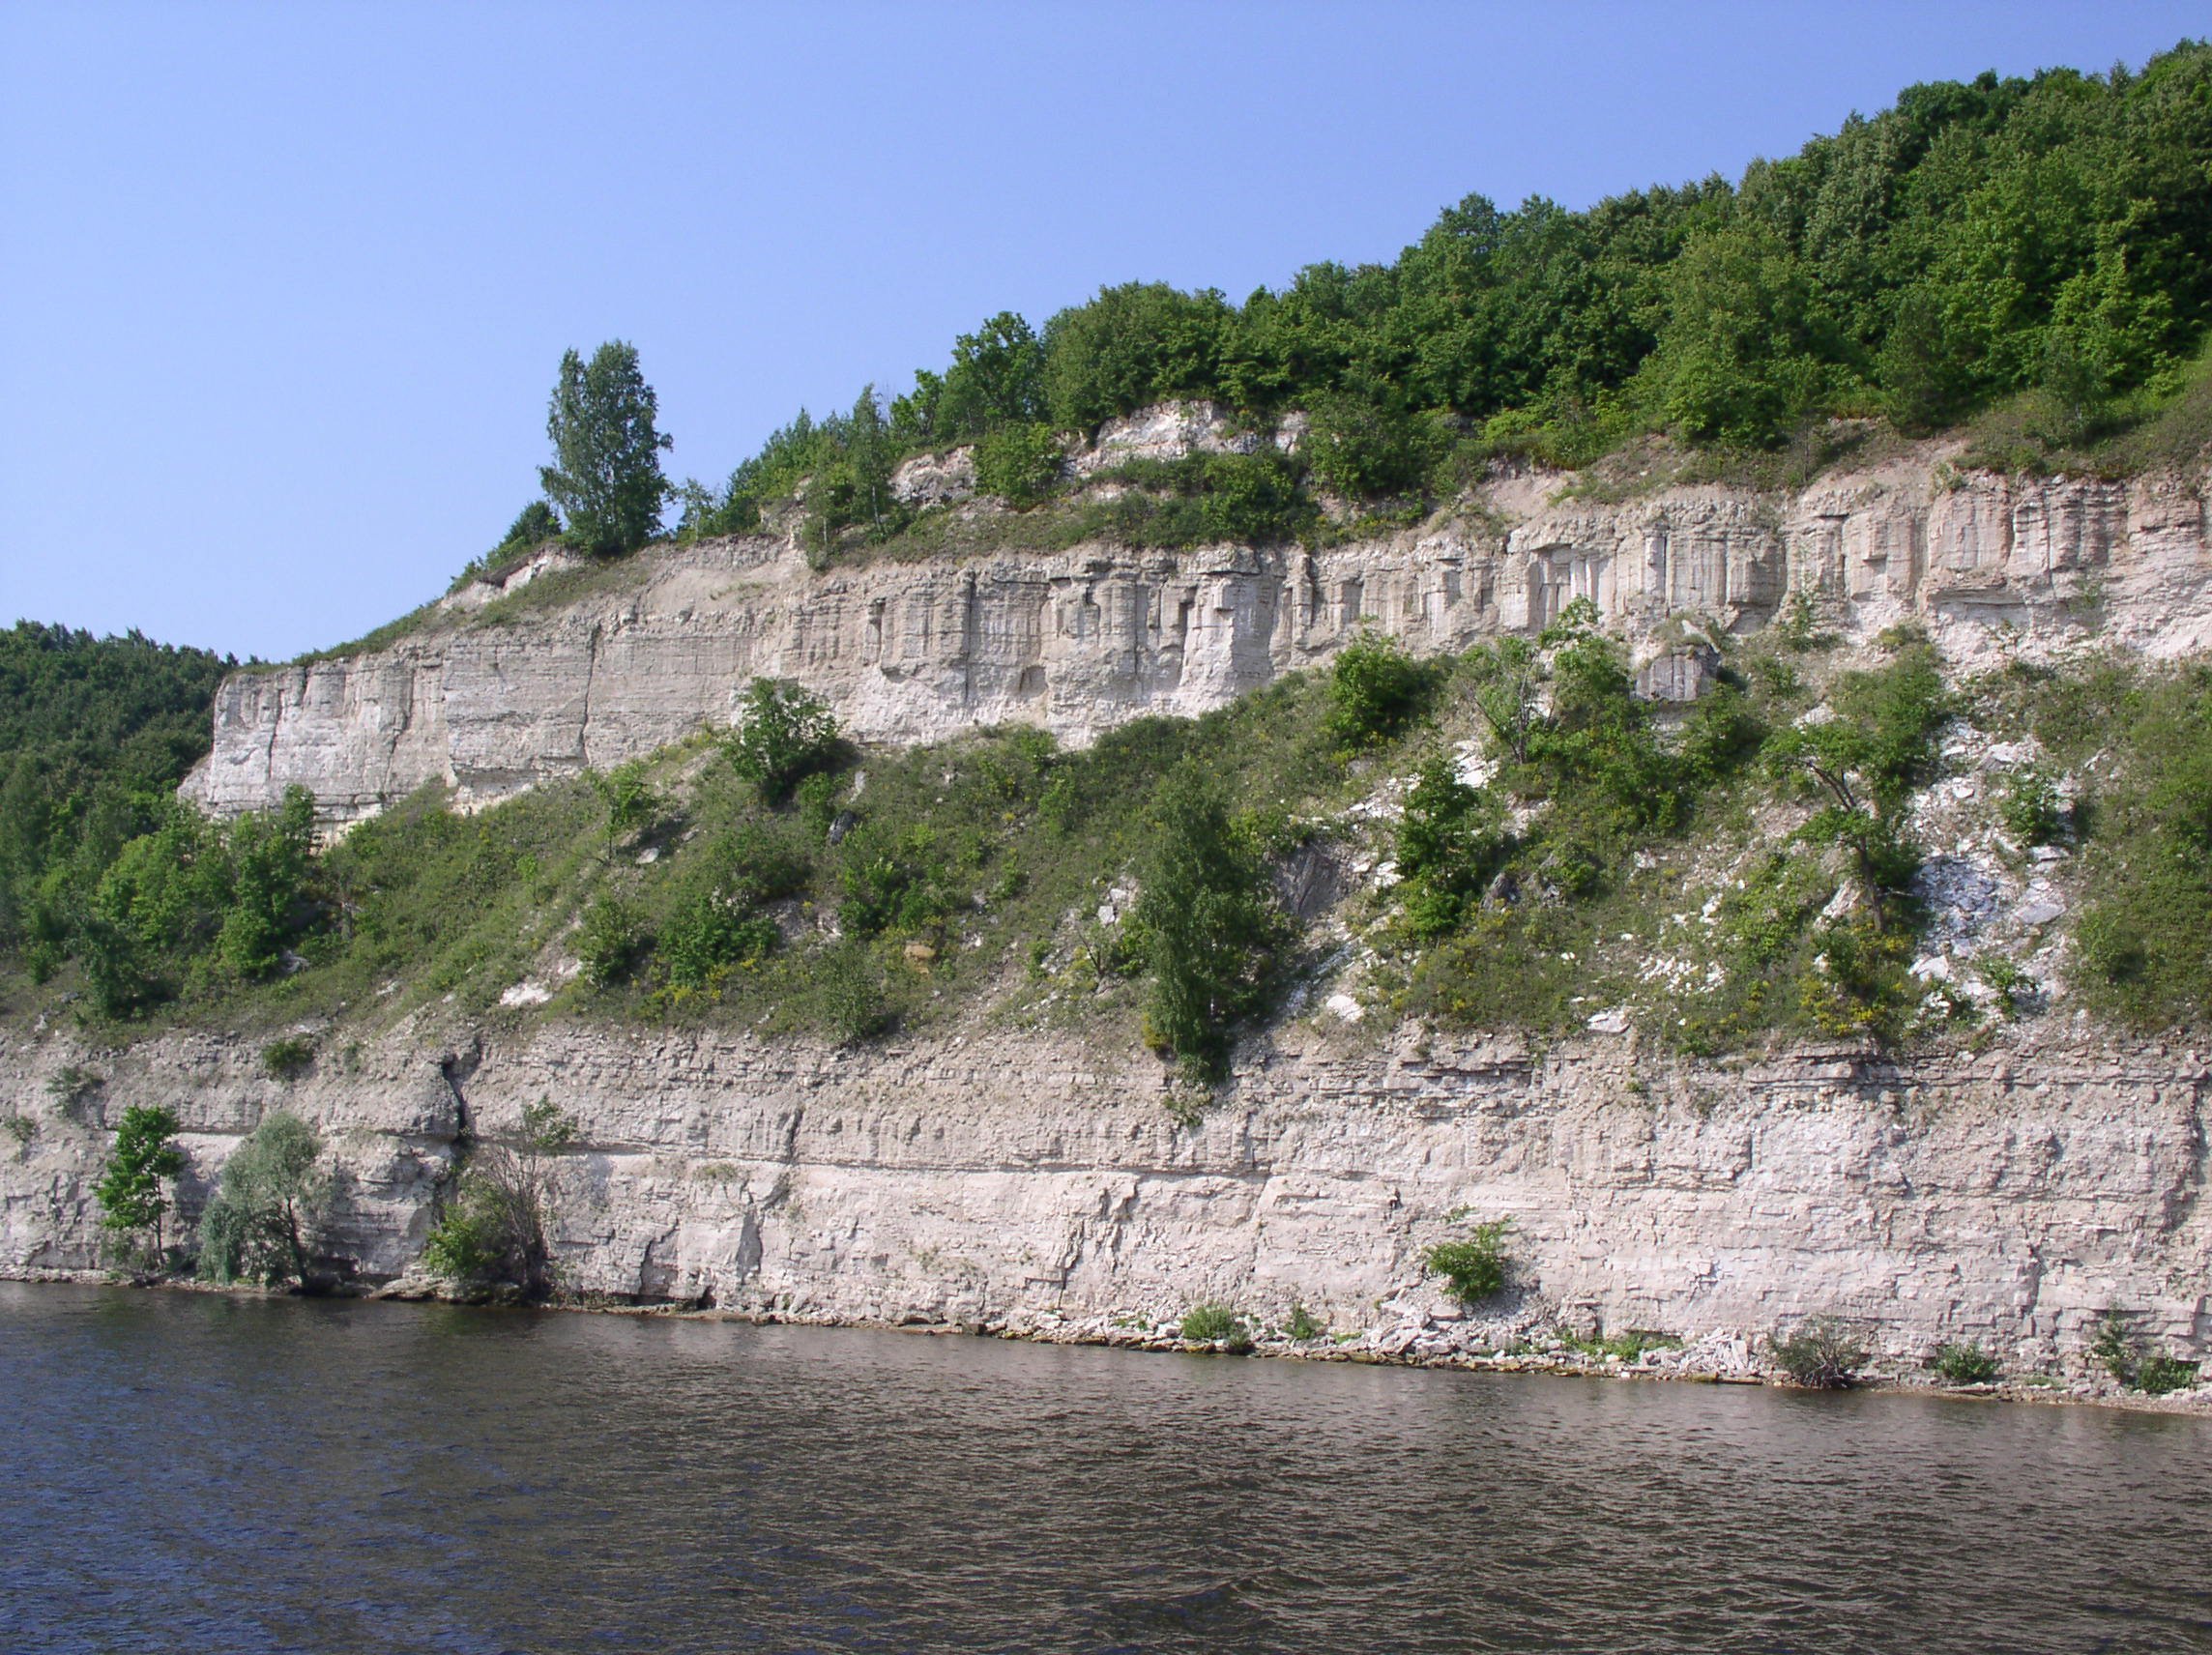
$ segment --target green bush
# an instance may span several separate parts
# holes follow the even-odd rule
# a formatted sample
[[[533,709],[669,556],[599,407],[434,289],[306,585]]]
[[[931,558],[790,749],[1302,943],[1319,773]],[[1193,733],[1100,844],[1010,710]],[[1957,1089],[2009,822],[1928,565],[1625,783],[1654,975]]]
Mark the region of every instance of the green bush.
[[[151,1232],[156,1255],[161,1250],[161,1223],[169,1205],[161,1181],[174,1178],[184,1170],[184,1155],[174,1141],[179,1126],[175,1113],[161,1106],[132,1105],[125,1110],[111,1152],[95,1190],[103,1228],[122,1233]]]
[[[739,721],[727,743],[728,758],[739,775],[754,784],[764,803],[780,804],[802,778],[835,764],[839,751],[836,722],[823,702],[796,684],[755,677],[741,703]]]
[[[2137,1028],[2212,1023],[2212,669],[2198,666],[2150,680],[2106,738],[2117,750],[2110,779],[2100,794],[2083,862],[2084,890],[2074,943],[2088,970],[2081,974],[2091,997]]]
[[[1339,653],[1331,668],[1324,729],[1328,738],[1348,752],[1394,740],[1425,712],[1440,677],[1433,666],[1412,660],[1396,641],[1365,630]]]
[[[470,1287],[506,1286],[529,1297],[543,1297],[555,1289],[558,1273],[550,1236],[556,1222],[554,1167],[556,1158],[580,1137],[575,1120],[543,1097],[524,1108],[518,1132],[510,1143],[477,1147],[425,1246],[422,1263],[434,1274]]]
[[[661,508],[670,491],[660,468],[659,453],[672,440],[656,430],[656,394],[643,379],[634,345],[612,339],[599,346],[587,363],[574,349],[565,353],[549,408],[547,432],[554,448],[554,464],[539,470],[545,498],[563,509],[571,541],[585,551],[610,555],[638,549],[658,532]]]
[[[1053,488],[1061,475],[1063,452],[1051,426],[1041,423],[1021,423],[991,430],[977,442],[975,456],[977,486],[982,492],[1003,498],[1019,508],[1034,504]]]
[[[1306,399],[1309,427],[1299,452],[1318,480],[1337,495],[1355,500],[1420,492],[1448,443],[1434,421],[1407,414],[1379,399],[1352,393],[1326,392]]]
[[[1790,1335],[1776,1334],[1769,1342],[1769,1355],[1792,1382],[1812,1389],[1847,1389],[1855,1381],[1857,1371],[1868,1361],[1869,1352],[1849,1325],[1838,1318],[1824,1317],[1811,1319]]]
[[[758,962],[777,947],[781,935],[773,921],[730,896],[703,890],[679,909],[659,933],[655,950],[671,982],[684,989],[713,988],[729,971]]]
[[[1999,816],[2009,836],[2023,848],[2053,843],[2064,834],[2065,820],[2054,785],[2047,770],[2031,765],[2013,773],[1999,803]]]
[[[224,1162],[218,1190],[203,1211],[200,1226],[200,1273],[222,1284],[246,1278],[273,1286],[286,1280],[307,1283],[314,1238],[330,1200],[331,1182],[315,1171],[323,1144],[311,1127],[295,1116],[280,1112],[267,1117]]]
[[[1144,866],[1134,918],[1147,939],[1151,980],[1144,1016],[1149,1040],[1179,1058],[1192,1078],[1209,1083],[1222,1077],[1238,1030],[1269,1002],[1290,930],[1275,906],[1258,846],[1246,827],[1232,821],[1219,784],[1193,767],[1174,772],[1158,790],[1152,850]]]
[[[1490,795],[1461,782],[1447,759],[1432,755],[1418,766],[1396,834],[1395,857],[1402,882],[1407,929],[1417,939],[1445,936],[1460,925],[1512,847]]]
[[[576,947],[586,980],[596,988],[606,989],[627,981],[640,966],[651,944],[642,917],[633,904],[612,892],[602,892],[590,906],[576,936]]]
[[[643,760],[630,760],[608,772],[591,771],[587,778],[607,811],[607,834],[610,845],[650,830],[658,821],[665,806],[663,800],[648,779],[648,766]]]
[[[1932,1364],[1937,1374],[1948,1383],[1962,1385],[1986,1383],[1997,1379],[2001,1370],[1998,1358],[1975,1342],[1950,1342],[1938,1347]]]
[[[2138,1366],[2134,1378],[2134,1387],[2149,1395],[2156,1396],[2193,1387],[2197,1383],[2199,1363],[2162,1353],[2145,1356]]]
[[[1245,1318],[1232,1306],[1210,1300],[1193,1307],[1182,1318],[1179,1328],[1180,1337],[1186,1342],[1196,1344],[1219,1344],[1234,1350],[1250,1348],[1250,1337]]]
[[[1499,1294],[1508,1283],[1512,1262],[1507,1241],[1514,1223],[1509,1217],[1477,1225],[1466,1238],[1436,1243],[1422,1253],[1422,1264],[1427,1271],[1444,1277],[1451,1295],[1471,1308]]]
[[[315,1055],[315,1043],[309,1035],[291,1035],[277,1038],[264,1045],[260,1054],[263,1071],[272,1078],[283,1081],[290,1081],[305,1075],[312,1066]]]

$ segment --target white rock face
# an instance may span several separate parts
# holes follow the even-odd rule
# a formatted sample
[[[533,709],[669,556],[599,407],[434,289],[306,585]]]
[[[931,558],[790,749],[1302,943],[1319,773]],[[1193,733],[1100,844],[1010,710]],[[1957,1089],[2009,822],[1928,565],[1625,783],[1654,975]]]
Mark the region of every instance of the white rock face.
[[[753,675],[794,678],[827,698],[846,731],[862,740],[917,743],[1004,721],[1042,725],[1075,745],[1142,713],[1197,714],[1330,654],[1367,625],[1424,654],[1464,649],[1486,636],[1541,629],[1577,596],[1594,600],[1612,625],[1653,646],[1671,617],[1741,632],[1764,625],[1792,588],[1816,599],[1824,623],[1858,636],[1917,617],[1957,662],[2059,652],[2093,639],[2165,657],[2212,646],[2212,570],[2203,502],[2212,480],[2023,481],[1973,473],[1946,487],[1933,448],[1912,461],[1824,480],[1795,498],[1696,486],[1615,506],[1548,501],[1559,479],[1500,478],[1478,513],[1325,551],[1227,545],[1177,554],[1113,547],[810,571],[789,538],[760,537],[650,550],[620,570],[621,585],[543,611],[473,616],[464,593],[417,635],[356,656],[233,674],[217,697],[214,750],[184,792],[218,814],[269,807],[295,782],[312,790],[327,820],[352,822],[434,780],[475,805],[589,767],[605,768],[729,717]],[[1236,440],[1207,409],[1173,409],[1116,423],[1078,462]]]
[[[267,1079],[249,1041],[172,1034],[99,1059],[109,1085],[78,1121],[57,1117],[45,1080],[85,1054],[57,1039],[0,1053],[0,1105],[37,1119],[30,1142],[0,1153],[0,1274],[92,1265],[100,1237],[92,1190],[122,1099],[172,1106],[190,1155],[179,1213],[189,1223],[226,1154],[266,1111],[289,1107],[319,1126],[341,1175],[330,1246],[370,1280],[396,1277],[418,1257],[461,1124],[495,1142],[542,1095],[579,1119],[580,1147],[560,1159],[560,1258],[577,1287],[815,1319],[990,1322],[1030,1329],[1088,1314],[1171,1318],[1205,1298],[1278,1315],[1295,1300],[1348,1330],[1450,1311],[1417,1259],[1461,1218],[1512,1217],[1521,1284],[1544,1305],[1581,1321],[1751,1341],[1807,1314],[1860,1318],[1884,1352],[1915,1358],[1941,1339],[1982,1339],[2013,1361],[2077,1360],[2108,1305],[2138,1314],[2143,1336],[2189,1357],[2212,1351],[2212,1204],[2203,1203],[2212,1062],[2167,1046],[2066,1041],[2015,1030],[1996,1051],[1902,1064],[1818,1051],[1732,1068],[1642,1064],[1617,1037],[1533,1055],[1515,1041],[1397,1039],[1347,1054],[1300,1027],[1241,1065],[1226,1100],[1187,1126],[1163,1108],[1165,1077],[1150,1058],[1008,1035],[840,1053],[723,1036],[560,1026],[486,1041],[404,1030],[291,1086]]]

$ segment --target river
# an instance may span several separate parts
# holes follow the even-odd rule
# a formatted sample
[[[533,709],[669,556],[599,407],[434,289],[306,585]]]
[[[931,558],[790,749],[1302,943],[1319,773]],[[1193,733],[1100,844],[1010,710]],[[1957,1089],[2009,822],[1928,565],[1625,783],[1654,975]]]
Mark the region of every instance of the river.
[[[0,1647],[12,1651],[2139,1651],[2212,1648],[2212,1421],[2095,1409],[1140,1353],[852,1330],[0,1284],[0,1393],[8,1412],[0,1507]]]

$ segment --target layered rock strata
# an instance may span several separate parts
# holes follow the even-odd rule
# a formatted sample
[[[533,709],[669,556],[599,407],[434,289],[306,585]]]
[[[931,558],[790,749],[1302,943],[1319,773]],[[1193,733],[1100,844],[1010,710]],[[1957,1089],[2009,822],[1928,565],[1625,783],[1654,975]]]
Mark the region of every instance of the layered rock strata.
[[[1562,477],[1500,477],[1470,508],[1400,533],[1326,549],[1226,546],[1165,554],[1094,543],[1058,554],[1013,553],[811,571],[788,536],[649,549],[607,590],[528,610],[490,585],[464,589],[418,632],[379,651],[232,675],[218,693],[213,752],[186,783],[186,795],[218,814],[270,806],[293,784],[312,790],[327,820],[357,821],[429,781],[451,786],[463,805],[496,800],[546,779],[617,764],[730,717],[754,675],[791,678],[826,696],[846,730],[863,740],[917,743],[1004,721],[1037,724],[1077,744],[1143,713],[1197,714],[1330,654],[1367,627],[1425,653],[1460,650],[1490,635],[1537,631],[1582,596],[1651,655],[1678,618],[1739,633],[1765,625],[1792,591],[1816,601],[1826,623],[1862,637],[1908,617],[1923,621],[1953,658],[2054,651],[2090,638],[2161,655],[2212,647],[2212,556],[2204,476],[2117,482],[1959,475],[1935,448],[1880,467],[1826,478],[1795,496],[1684,487],[1615,505],[1567,499]],[[1100,450],[1182,452],[1239,441],[1201,421],[1153,414],[1102,434]],[[509,590],[547,567],[541,559],[503,577]]]
[[[2124,1311],[2146,1339],[2188,1356],[2212,1355],[2212,1208],[2204,1199],[2212,1061],[2197,1051],[2023,1035],[1990,1053],[1888,1064],[1846,1052],[1804,1053],[1730,1067],[1638,1070],[1624,1039],[1534,1053],[1513,1041],[1396,1039],[1351,1051],[1299,1024],[1241,1067],[1225,1100],[1187,1125],[1163,1109],[1165,1079],[1145,1055],[1009,1035],[843,1052],[707,1034],[629,1034],[556,1025],[440,1040],[419,1026],[320,1059],[317,1073],[289,1085],[263,1077],[251,1048],[220,1036],[173,1034],[111,1055],[33,1040],[0,1054],[0,1105],[34,1120],[28,1141],[0,1149],[0,1272],[86,1267],[99,1256],[92,1185],[122,1100],[167,1103],[182,1118],[190,1164],[180,1195],[186,1221],[242,1133],[281,1106],[320,1127],[339,1168],[328,1247],[363,1281],[398,1277],[417,1260],[464,1136],[497,1142],[540,1096],[572,1114],[582,1137],[558,1162],[559,1252],[569,1282],[583,1290],[822,1320],[963,1323],[1027,1329],[1172,1317],[1206,1299],[1279,1316],[1295,1303],[1374,1344],[1394,1329],[1470,1329],[1421,1268],[1421,1251],[1478,1220],[1513,1219],[1514,1292],[1497,1315],[1734,1340],[1740,1352],[1780,1324],[1819,1313],[1849,1316],[1897,1360],[1915,1360],[1940,1340],[1981,1339],[2020,1365],[2077,1364],[2107,1309]],[[63,1116],[46,1084],[62,1062],[100,1066],[106,1086]]]

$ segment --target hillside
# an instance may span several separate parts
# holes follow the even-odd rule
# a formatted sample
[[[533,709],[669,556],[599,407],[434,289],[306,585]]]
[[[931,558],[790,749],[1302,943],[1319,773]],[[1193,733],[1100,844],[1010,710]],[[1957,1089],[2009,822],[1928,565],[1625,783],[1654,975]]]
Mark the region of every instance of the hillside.
[[[345,649],[224,676],[199,749],[172,739],[204,661],[127,718],[1,680],[0,730],[168,755],[117,772],[183,784],[117,828],[24,834],[26,781],[0,799],[0,979],[13,1109],[0,1258],[22,1269],[90,1264],[97,1158],[126,1103],[157,1098],[184,1123],[189,1211],[255,1123],[295,1109],[316,1123],[336,1176],[323,1244],[334,1271],[386,1284],[449,1247],[479,1148],[545,1159],[568,1286],[777,1315],[1152,1332],[1200,1301],[1320,1311],[1371,1352],[1451,1354],[1655,1329],[1739,1372],[1773,1327],[1833,1310],[1860,1318],[1893,1367],[1958,1336],[2081,1377],[2103,1330],[2203,1355],[2205,1116],[2212,1077],[2212,49],[2185,45],[2141,73],[1912,89],[1894,109],[1742,178],[1559,211],[1464,204],[1389,269],[1314,272],[1248,301],[1116,288],[1043,329],[1002,316],[902,398],[787,428],[652,544],[600,543],[558,475],[503,543],[434,602]],[[1436,1247],[1495,1243],[1509,1220],[1516,1261],[1505,1299],[1446,1292]],[[626,372],[652,467],[651,392],[614,345],[588,369]],[[105,780],[53,793],[90,823]]]

